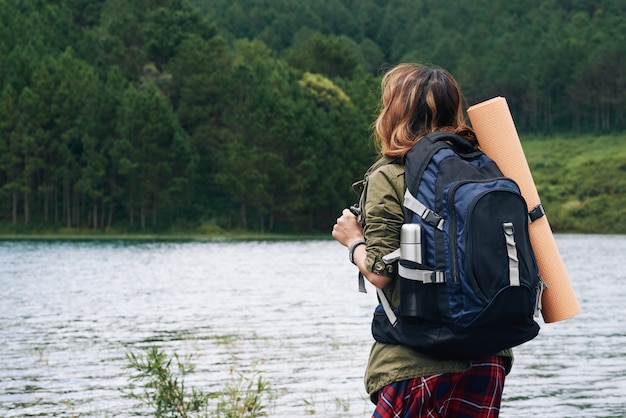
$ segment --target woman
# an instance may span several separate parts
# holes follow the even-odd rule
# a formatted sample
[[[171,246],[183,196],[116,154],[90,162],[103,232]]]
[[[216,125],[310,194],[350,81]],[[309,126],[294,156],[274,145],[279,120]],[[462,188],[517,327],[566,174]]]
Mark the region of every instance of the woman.
[[[431,132],[446,131],[455,133],[467,139],[477,146],[475,135],[465,122],[463,110],[463,96],[456,82],[449,73],[441,69],[409,64],[402,64],[390,70],[382,79],[382,108],[376,121],[374,134],[383,157],[365,173],[363,192],[361,196],[362,225],[350,210],[346,209],[333,228],[332,236],[349,249],[350,259],[369,282],[382,290],[393,305],[397,306],[399,293],[394,274],[394,266],[385,264],[383,257],[399,247],[400,230],[404,220],[403,200],[405,191],[403,158],[416,142]],[[513,354],[509,349],[489,358],[472,361],[436,359],[417,352],[403,345],[392,345],[375,342],[371,350],[365,378],[365,385],[372,401],[377,406],[372,417],[498,417],[505,376],[510,370]]]

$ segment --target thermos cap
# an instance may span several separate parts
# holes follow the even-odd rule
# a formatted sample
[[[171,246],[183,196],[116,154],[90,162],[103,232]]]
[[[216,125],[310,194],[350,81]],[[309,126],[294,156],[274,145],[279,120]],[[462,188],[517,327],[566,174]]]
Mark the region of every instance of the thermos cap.
[[[408,244],[417,244],[421,243],[421,226],[418,224],[408,223],[402,225],[401,232],[400,242]]]

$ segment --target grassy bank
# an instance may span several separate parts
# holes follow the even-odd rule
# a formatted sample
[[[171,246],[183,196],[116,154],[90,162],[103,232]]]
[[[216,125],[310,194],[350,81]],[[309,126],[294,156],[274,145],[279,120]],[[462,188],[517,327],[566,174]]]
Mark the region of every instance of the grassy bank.
[[[607,136],[591,136],[544,138],[526,138],[522,136],[522,143],[541,199],[554,232],[568,232],[622,234],[626,232],[626,134]]]
[[[0,241],[14,241],[27,240],[50,241],[62,240],[69,241],[114,241],[118,240],[151,241],[275,241],[321,239],[331,239],[330,233],[326,234],[289,235],[285,234],[268,234],[249,232],[227,232],[220,234],[203,234],[191,232],[187,233],[169,233],[155,234],[133,233],[101,233],[90,230],[85,232],[77,233],[50,232],[42,233],[19,233],[15,234],[7,233],[0,233]]]
[[[56,229],[46,226],[39,227],[35,225],[27,229],[20,224],[16,225],[6,222],[0,224],[0,241],[17,240],[28,240],[51,241],[55,240],[74,241],[91,241],[95,240],[110,241],[120,240],[149,241],[254,241],[325,239],[330,239],[330,233],[291,234],[250,231],[239,229],[226,230],[213,223],[202,224],[198,226],[179,227],[173,230],[163,231],[129,231],[125,229],[116,229],[96,230],[89,228],[69,228],[65,227]]]

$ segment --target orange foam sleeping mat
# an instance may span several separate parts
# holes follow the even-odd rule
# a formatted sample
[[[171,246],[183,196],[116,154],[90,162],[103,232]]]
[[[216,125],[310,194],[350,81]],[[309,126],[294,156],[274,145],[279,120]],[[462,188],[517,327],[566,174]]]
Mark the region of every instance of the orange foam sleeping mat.
[[[467,112],[482,151],[496,163],[504,175],[516,181],[530,211],[540,204],[540,199],[505,97],[497,97],[470,107]],[[580,313],[580,307],[573,289],[546,216],[544,215],[529,225],[530,240],[537,260],[539,271],[547,287],[542,296],[542,316],[546,323],[562,321]]]

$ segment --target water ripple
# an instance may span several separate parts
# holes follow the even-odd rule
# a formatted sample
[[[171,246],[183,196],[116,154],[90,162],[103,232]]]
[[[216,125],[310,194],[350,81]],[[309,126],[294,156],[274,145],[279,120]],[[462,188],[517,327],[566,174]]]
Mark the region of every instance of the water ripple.
[[[364,417],[373,409],[363,390],[363,373],[371,342],[369,323],[375,300],[374,291],[364,295],[356,291],[355,268],[346,262],[345,250],[332,241],[297,242],[143,243],[115,242],[0,242],[0,415],[5,416],[149,416],[122,393],[129,383],[124,370],[126,353],[157,345],[169,353],[192,354],[197,369],[187,383],[208,392],[220,391],[229,380],[231,368],[261,371],[279,395],[269,416],[286,417],[315,415],[327,417]],[[502,417],[617,417],[626,416],[626,331],[622,323],[626,293],[624,266],[626,236],[559,235],[557,241],[580,302],[583,313],[569,320],[543,326],[539,337],[517,349],[514,367],[506,382]]]

